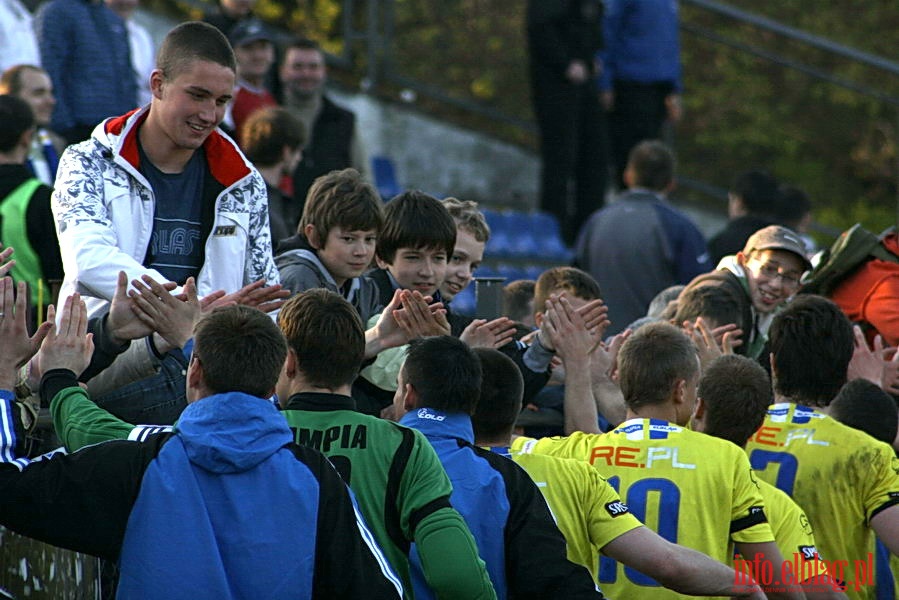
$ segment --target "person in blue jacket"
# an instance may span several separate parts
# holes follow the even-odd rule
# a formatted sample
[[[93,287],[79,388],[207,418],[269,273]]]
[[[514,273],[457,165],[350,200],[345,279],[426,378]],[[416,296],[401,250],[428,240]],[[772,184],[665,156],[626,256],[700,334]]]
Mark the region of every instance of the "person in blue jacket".
[[[682,116],[681,98],[682,86],[679,35],[678,0],[606,0],[603,24],[604,48],[598,55],[602,65],[599,80],[601,102],[609,115],[608,122],[612,161],[615,165],[619,186],[625,187],[623,176],[630,150],[643,140],[662,137],[661,130],[665,120],[676,123]]]
[[[566,558],[566,543],[536,485],[524,471],[508,458],[475,446],[471,417],[479,397],[482,377],[480,359],[464,342],[449,336],[418,338],[410,343],[406,359],[398,377],[398,387],[394,400],[395,413],[401,424],[421,431],[433,446],[453,485],[450,503],[464,518],[474,536],[499,599],[602,598],[587,570]],[[413,557],[413,583],[416,599],[433,597],[424,586]]]
[[[16,457],[17,425],[10,386],[18,364],[29,359],[38,340],[25,334],[24,295],[20,289],[14,312],[11,280],[3,278],[0,287],[0,400],[0,523],[21,534],[59,546],[119,562],[118,598],[218,598],[401,598],[402,588],[363,522],[347,488],[327,459],[316,450],[296,445],[288,425],[269,398],[273,392],[288,349],[280,330],[265,313],[236,305],[214,311],[197,325],[187,375],[188,405],[173,431],[150,436],[143,442],[113,441],[94,445],[70,455],[58,455],[33,461]],[[92,345],[86,333],[87,310],[77,294],[67,298],[59,325],[44,339],[41,360],[46,371],[41,385],[61,389],[77,385],[77,375],[88,363]]]

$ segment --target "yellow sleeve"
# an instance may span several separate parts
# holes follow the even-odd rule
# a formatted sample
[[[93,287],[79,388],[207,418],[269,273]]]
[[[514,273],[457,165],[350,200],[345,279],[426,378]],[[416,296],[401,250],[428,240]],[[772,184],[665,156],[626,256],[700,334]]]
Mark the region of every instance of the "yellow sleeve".
[[[884,443],[871,441],[871,447],[876,451],[872,457],[859,464],[869,464],[870,473],[867,479],[871,484],[863,499],[865,514],[868,523],[878,512],[895,504],[899,503],[899,460],[891,447]],[[870,456],[868,450],[864,452]]]
[[[516,452],[543,454],[565,458],[570,458],[590,462],[592,450],[602,434],[592,434],[581,432],[576,432],[568,436],[560,436],[537,439],[529,438],[518,438],[512,441],[511,451]]]
[[[801,507],[784,492],[764,482],[760,482],[760,490],[765,503],[766,514],[775,536],[777,545],[780,550],[784,560],[792,565],[793,572],[799,576],[799,581],[805,581],[817,576],[828,575],[826,564],[820,560],[811,524]]]
[[[595,469],[584,463],[578,463],[580,474],[587,482],[584,487],[587,495],[583,500],[583,506],[587,507],[587,523],[591,541],[600,549],[621,535],[643,525],[630,511],[619,495]]]
[[[752,472],[746,454],[734,446],[734,463],[733,504],[731,508],[731,539],[735,542],[758,543],[775,541],[772,529],[768,522],[764,512],[764,504],[758,484]]]

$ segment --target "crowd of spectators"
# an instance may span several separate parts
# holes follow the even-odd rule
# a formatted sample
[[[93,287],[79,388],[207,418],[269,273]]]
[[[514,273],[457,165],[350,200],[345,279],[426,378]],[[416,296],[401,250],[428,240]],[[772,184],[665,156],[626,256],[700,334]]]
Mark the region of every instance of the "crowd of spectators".
[[[536,280],[509,282],[501,314],[470,316],[453,311],[453,298],[471,285],[489,247],[490,229],[476,202],[408,190],[385,202],[368,180],[354,115],[327,98],[324,54],[312,40],[292,39],[278,52],[276,36],[252,14],[253,2],[226,0],[205,20],[180,23],[165,35],[148,72],[145,42],[130,19],[134,4],[47,0],[34,18],[38,54],[0,75],[0,525],[32,538],[99,557],[110,565],[100,583],[105,595],[123,598],[672,598],[689,595],[753,598],[872,598],[892,591],[890,556],[899,553],[899,463],[896,438],[899,360],[893,323],[895,263],[871,261],[841,285],[833,300],[802,292],[803,275],[813,268],[804,228],[811,205],[803,193],[756,169],[734,177],[728,226],[710,241],[669,199],[676,181],[676,154],[658,139],[631,143],[621,175],[627,191],[578,225],[575,266],[550,266]],[[678,84],[627,86],[620,60],[614,102],[652,91],[656,102],[676,111]],[[600,74],[578,57],[569,79]],[[586,2],[578,14],[598,23],[602,5]],[[532,8],[537,27],[559,16]],[[864,311],[840,301],[865,295]],[[10,20],[29,18],[10,0]],[[895,232],[881,243],[894,252]]]

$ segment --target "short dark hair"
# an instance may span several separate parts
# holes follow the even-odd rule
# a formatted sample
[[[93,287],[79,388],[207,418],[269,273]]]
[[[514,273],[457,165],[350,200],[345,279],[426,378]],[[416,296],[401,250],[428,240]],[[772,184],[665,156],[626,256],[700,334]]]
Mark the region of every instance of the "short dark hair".
[[[758,362],[743,356],[732,354],[718,357],[706,368],[699,382],[698,395],[703,401],[706,413],[704,433],[730,441],[743,448],[755,431],[762,425],[768,407],[773,399],[770,380],[767,373]]]
[[[314,50],[324,55],[322,48],[318,42],[309,38],[298,36],[299,37],[294,37],[288,40],[284,47],[284,54],[286,54],[288,50],[292,49],[305,50]]]
[[[454,413],[473,414],[477,407],[482,381],[482,370],[480,360],[466,344],[450,335],[414,339],[408,345],[406,358],[402,368],[404,383],[413,385],[420,399],[419,406]]]
[[[535,296],[535,288],[536,282],[532,280],[515,280],[505,285],[503,289],[503,313],[509,318],[515,321],[522,321],[533,314],[533,307],[531,304]]]
[[[194,61],[199,60],[212,62],[225,67],[236,73],[236,60],[231,46],[224,34],[215,27],[207,23],[198,21],[190,21],[178,25],[169,31],[161,43],[156,56],[156,66],[167,80],[173,80]]]
[[[315,179],[307,194],[297,232],[302,233],[307,225],[313,225],[320,244],[324,246],[329,233],[335,227],[340,227],[346,231],[364,231],[373,230],[378,234],[384,226],[384,215],[380,196],[372,185],[364,180],[359,172],[351,168],[330,172]]]
[[[692,341],[679,329],[667,323],[656,322],[644,325],[631,335],[621,348],[618,357],[619,383],[626,405],[632,410],[645,406],[662,404],[667,401],[673,391],[678,380],[689,380],[695,376],[699,368],[696,348]]]
[[[599,284],[589,273],[574,267],[561,266],[551,268],[543,272],[536,281],[534,293],[534,312],[542,312],[546,301],[551,294],[565,292],[572,296],[588,301],[601,298],[601,292]]]
[[[806,405],[824,407],[828,405],[846,382],[848,366],[854,350],[854,338],[851,323],[835,303],[820,296],[808,294],[798,296],[776,315],[769,329],[769,343],[772,356],[772,368],[774,389],[779,394]]]
[[[45,70],[38,66],[29,64],[19,64],[7,68],[0,76],[0,94],[9,94],[17,97],[22,92],[22,79],[25,72],[33,72],[47,74]]]
[[[213,393],[240,392],[263,398],[271,394],[277,382],[284,363],[287,351],[287,344],[281,332],[268,315],[254,308],[240,305],[217,309],[200,320],[194,331],[194,356],[199,360],[203,370],[204,385]]]
[[[0,152],[8,153],[14,150],[25,132],[35,127],[35,119],[30,105],[19,97],[4,93],[0,98]]]
[[[402,248],[445,250],[448,261],[454,250],[456,239],[456,224],[447,210],[439,200],[423,192],[415,190],[401,193],[390,200],[385,207],[384,216],[384,227],[377,243],[376,253],[379,258],[387,263],[393,263],[396,251]]]
[[[281,107],[264,107],[253,112],[243,123],[239,131],[240,146],[247,158],[257,166],[266,167],[273,166],[282,160],[283,148],[286,147],[293,151],[303,146],[306,140],[305,125],[286,109]]]
[[[358,375],[365,354],[365,333],[358,313],[354,307],[340,295],[322,288],[314,288],[298,294],[285,303],[278,315],[278,324],[287,340],[288,347],[296,354],[298,367],[307,382],[317,387],[333,389],[352,383]]]
[[[806,215],[811,212],[812,208],[811,202],[807,193],[799,187],[785,185],[781,187],[779,191],[779,200],[777,212],[777,219],[786,226],[795,230]]]
[[[731,186],[731,193],[742,200],[744,206],[749,213],[765,216],[773,216],[777,211],[780,198],[778,181],[769,173],[762,170],[751,170],[740,173],[736,176]]]
[[[676,158],[670,147],[659,140],[644,140],[636,145],[629,153],[627,166],[634,174],[633,185],[655,191],[665,190],[674,180],[676,168]]]
[[[741,327],[742,317],[742,309],[740,301],[730,289],[720,285],[703,285],[685,288],[677,298],[677,308],[673,321],[676,326],[681,326],[684,321],[693,321],[699,317],[713,322],[715,327],[731,324]]]
[[[856,379],[845,384],[830,404],[829,415],[844,424],[862,431],[879,440],[892,445],[896,437],[899,424],[899,411],[893,397],[872,382],[864,379]]]
[[[477,408],[472,416],[472,422],[476,443],[480,440],[504,439],[510,436],[516,420],[521,411],[524,386],[522,374],[513,360],[498,350],[485,348],[474,348],[474,352],[480,361],[482,372],[482,381]]]

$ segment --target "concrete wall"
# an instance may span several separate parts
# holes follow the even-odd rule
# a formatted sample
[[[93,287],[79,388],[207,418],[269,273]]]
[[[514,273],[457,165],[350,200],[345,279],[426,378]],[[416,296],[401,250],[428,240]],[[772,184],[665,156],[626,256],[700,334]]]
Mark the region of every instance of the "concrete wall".
[[[400,185],[442,195],[451,195],[492,205],[529,209],[535,206],[538,184],[539,162],[534,154],[521,148],[420,114],[401,104],[384,103],[366,95],[331,92],[336,101],[357,113],[364,147],[370,156],[385,155],[393,159]]]

